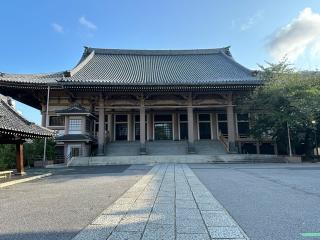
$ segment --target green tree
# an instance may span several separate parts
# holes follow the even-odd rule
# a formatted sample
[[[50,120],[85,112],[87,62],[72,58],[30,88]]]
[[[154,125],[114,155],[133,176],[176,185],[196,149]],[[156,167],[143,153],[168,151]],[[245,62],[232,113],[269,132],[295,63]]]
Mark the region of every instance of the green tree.
[[[44,139],[34,139],[24,144],[24,150],[25,162],[29,165],[33,165],[33,162],[37,160],[41,160],[43,159],[44,145]],[[47,141],[46,156],[48,160],[51,160],[55,158],[55,144],[54,140],[49,138]]]
[[[10,169],[15,167],[15,160],[16,156],[15,145],[5,144],[1,144],[0,147],[0,170]]]
[[[253,92],[241,99],[239,104],[241,111],[255,113],[251,115],[251,132],[254,137],[261,139],[267,136],[271,136],[278,144],[280,150],[287,148],[288,144],[287,131],[287,125],[291,133],[291,140],[294,148],[301,147],[301,143],[305,143],[305,150],[307,154],[311,154],[311,151],[314,146],[312,139],[314,128],[312,124],[312,120],[320,121],[320,74],[317,72],[299,72],[294,69],[285,61],[275,64],[268,63],[267,67],[260,66],[261,70],[259,75],[264,81],[263,85],[256,88]]]

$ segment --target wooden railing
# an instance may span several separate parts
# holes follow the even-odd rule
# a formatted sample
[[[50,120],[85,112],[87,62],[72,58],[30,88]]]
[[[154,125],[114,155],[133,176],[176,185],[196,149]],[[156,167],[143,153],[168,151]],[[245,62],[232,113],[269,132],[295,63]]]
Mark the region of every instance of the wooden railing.
[[[229,144],[228,140],[221,132],[220,130],[218,134],[218,139],[223,145],[226,151],[229,152]]]

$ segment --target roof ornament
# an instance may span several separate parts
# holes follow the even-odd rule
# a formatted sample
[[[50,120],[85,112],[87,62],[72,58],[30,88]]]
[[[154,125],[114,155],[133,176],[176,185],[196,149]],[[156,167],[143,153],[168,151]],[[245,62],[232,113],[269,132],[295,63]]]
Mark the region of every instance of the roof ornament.
[[[232,57],[232,55],[230,51],[231,46],[226,46],[228,47],[225,47],[224,51],[226,55],[229,55],[227,56]]]

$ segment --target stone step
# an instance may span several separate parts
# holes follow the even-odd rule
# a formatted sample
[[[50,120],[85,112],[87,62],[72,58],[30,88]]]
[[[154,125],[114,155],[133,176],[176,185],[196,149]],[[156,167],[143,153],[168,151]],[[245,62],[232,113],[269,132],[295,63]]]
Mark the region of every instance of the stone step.
[[[301,162],[301,157],[294,157],[271,155],[245,154],[236,154],[214,155],[184,154],[186,155],[153,155],[127,156],[106,156],[84,157],[75,157],[72,162],[70,166],[89,166],[110,165],[133,164],[143,164],[166,163],[274,163],[297,162]]]
[[[187,142],[185,141],[154,141],[152,142],[147,142],[146,145],[147,154],[150,155],[182,155],[187,154]]]
[[[135,156],[139,155],[140,145],[140,144],[138,141],[134,142],[120,141],[122,142],[116,142],[108,143],[105,147],[105,154],[108,156]]]
[[[216,140],[198,140],[200,141],[195,141],[195,149],[197,154],[204,155],[218,155],[225,154],[227,153],[223,145],[220,141]]]

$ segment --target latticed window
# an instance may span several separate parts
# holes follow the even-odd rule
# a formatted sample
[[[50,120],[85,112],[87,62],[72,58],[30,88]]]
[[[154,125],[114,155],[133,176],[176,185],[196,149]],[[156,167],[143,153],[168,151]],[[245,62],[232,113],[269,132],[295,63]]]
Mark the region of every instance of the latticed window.
[[[69,122],[69,134],[75,134],[79,133],[77,134],[81,133],[82,121],[81,119],[70,119]]]
[[[227,114],[223,113],[217,115],[218,119],[218,128],[221,133],[225,136],[228,136],[228,129]]]
[[[65,123],[64,120],[65,119],[64,116],[50,116],[49,119],[49,126],[64,126]]]
[[[249,122],[249,118],[248,114],[237,114],[237,120],[238,134],[240,138],[244,138],[249,136],[250,130]]]

